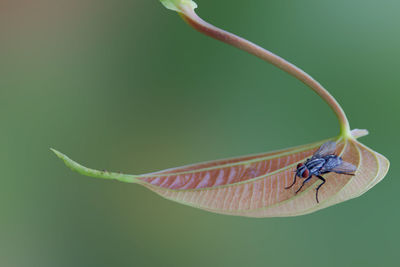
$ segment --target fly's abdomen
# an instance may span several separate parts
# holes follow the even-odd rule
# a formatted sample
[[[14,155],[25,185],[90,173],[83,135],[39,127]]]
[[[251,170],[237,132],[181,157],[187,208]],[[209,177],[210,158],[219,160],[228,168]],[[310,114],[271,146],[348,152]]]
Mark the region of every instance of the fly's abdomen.
[[[330,155],[330,156],[325,157],[326,162],[323,169],[328,172],[337,167],[341,165],[343,161],[340,157],[334,155]]]

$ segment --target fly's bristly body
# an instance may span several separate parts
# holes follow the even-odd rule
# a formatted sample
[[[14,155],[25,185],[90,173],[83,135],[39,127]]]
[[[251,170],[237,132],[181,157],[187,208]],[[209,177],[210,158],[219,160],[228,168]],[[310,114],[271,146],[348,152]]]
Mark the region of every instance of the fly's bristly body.
[[[327,181],[321,175],[331,172],[347,175],[354,175],[356,168],[353,164],[343,161],[343,159],[335,154],[336,146],[336,142],[332,141],[328,141],[321,146],[313,155],[312,157],[308,159],[303,163],[299,163],[296,169],[293,182],[290,186],[286,187],[287,190],[292,187],[296,182],[297,177],[305,179],[300,187],[296,190],[296,194],[302,189],[305,183],[306,183],[314,176],[320,179],[322,183],[316,187],[316,200],[319,204],[318,192],[321,187]]]

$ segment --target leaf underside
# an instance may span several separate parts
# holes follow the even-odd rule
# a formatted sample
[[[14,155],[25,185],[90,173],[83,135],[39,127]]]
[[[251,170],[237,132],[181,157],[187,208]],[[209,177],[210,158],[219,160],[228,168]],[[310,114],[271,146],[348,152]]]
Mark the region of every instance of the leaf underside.
[[[60,152],[53,150],[70,168],[82,174],[99,178],[114,179],[127,182],[140,184],[168,199],[215,213],[252,217],[272,217],[295,216],[310,213],[359,196],[366,192],[384,178],[389,168],[389,162],[385,157],[363,145],[353,138],[338,139],[336,154],[341,156],[344,160],[358,167],[354,176],[332,173],[325,174],[326,182],[319,191],[319,205],[315,200],[315,188],[322,182],[316,178],[312,178],[299,193],[294,194],[304,180],[297,178],[296,184],[289,189],[284,189],[292,183],[296,165],[310,157],[326,140],[307,145],[274,152],[228,159],[196,164],[143,175],[128,175],[117,173],[99,171],[87,168],[73,161]]]

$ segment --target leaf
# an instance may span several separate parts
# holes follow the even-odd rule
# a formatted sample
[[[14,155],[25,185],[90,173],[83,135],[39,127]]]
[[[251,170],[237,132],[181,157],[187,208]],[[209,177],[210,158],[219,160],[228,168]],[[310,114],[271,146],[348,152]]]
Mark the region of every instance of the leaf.
[[[252,217],[268,217],[295,216],[310,213],[359,196],[366,192],[383,179],[389,169],[389,162],[385,157],[361,144],[355,138],[365,135],[365,131],[353,130],[351,136],[340,138],[337,142],[337,152],[344,160],[357,166],[357,170],[354,176],[332,173],[324,175],[327,181],[325,185],[319,191],[319,205],[315,199],[315,188],[320,182],[317,178],[312,178],[299,193],[295,195],[295,191],[301,185],[302,179],[297,179],[296,185],[289,189],[285,189],[293,180],[293,176],[296,165],[311,156],[326,140],[303,146],[261,154],[207,162],[141,175],[129,175],[99,171],[87,168],[73,161],[60,152],[53,150],[71,169],[85,175],[108,179],[115,179],[120,181],[140,184],[166,198],[180,203],[216,213]]]

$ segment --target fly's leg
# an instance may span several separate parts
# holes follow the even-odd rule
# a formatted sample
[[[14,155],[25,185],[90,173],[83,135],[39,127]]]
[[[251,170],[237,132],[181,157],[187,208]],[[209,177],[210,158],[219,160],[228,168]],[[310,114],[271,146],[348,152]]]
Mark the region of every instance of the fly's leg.
[[[295,193],[296,194],[301,190],[305,183],[309,181],[312,177],[311,175],[310,177],[303,181],[302,185],[301,186]]]
[[[317,175],[315,176],[317,177],[321,180],[323,181],[316,189],[316,199],[317,203],[319,203],[318,196],[318,192],[322,185],[325,184],[326,181],[325,178],[321,177],[323,176]]]
[[[296,179],[297,173],[295,173],[294,177],[293,182],[290,186],[286,187],[285,188],[285,189],[289,189],[290,188],[296,183]]]

